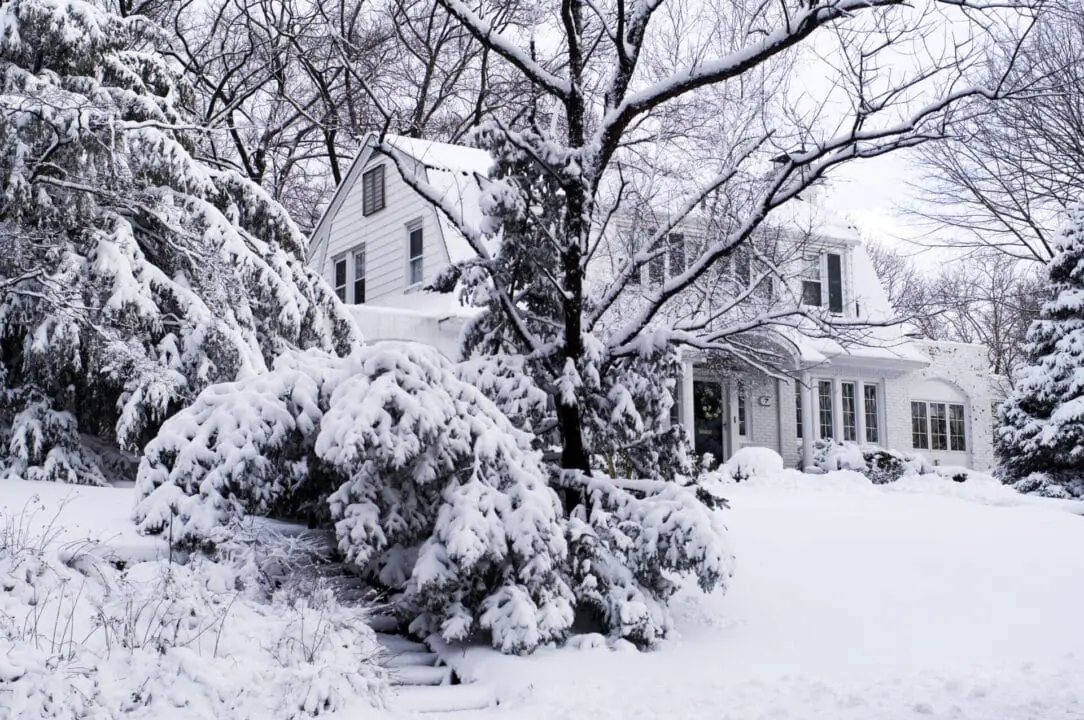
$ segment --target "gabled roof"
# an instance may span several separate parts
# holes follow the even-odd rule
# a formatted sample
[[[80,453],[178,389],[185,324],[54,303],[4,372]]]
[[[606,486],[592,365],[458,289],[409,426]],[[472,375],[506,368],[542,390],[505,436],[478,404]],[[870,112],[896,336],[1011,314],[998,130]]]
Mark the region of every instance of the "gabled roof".
[[[814,366],[830,362],[840,364],[875,363],[916,367],[928,365],[929,359],[907,334],[908,326],[902,323],[891,324],[895,316],[886,292],[869,255],[861,244],[855,244],[851,252],[851,265],[854,300],[859,306],[858,319],[872,324],[861,330],[859,341],[843,344],[834,339],[796,335],[794,339],[800,353],[800,363],[805,366]]]
[[[486,151],[463,146],[392,135],[384,135],[384,142],[414,159],[425,172],[427,183],[440,194],[445,201],[458,208],[467,222],[477,225],[481,223],[480,197],[483,181],[493,166],[493,160]],[[360,178],[361,172],[378,148],[380,138],[377,133],[369,133],[365,137],[350,167],[317,224],[312,236],[318,240],[309,247],[308,257],[310,261],[326,252],[326,245],[331,232],[328,225],[337,213],[349,191]],[[450,262],[455,263],[470,258],[475,254],[466,240],[444,213],[437,211],[437,218]]]

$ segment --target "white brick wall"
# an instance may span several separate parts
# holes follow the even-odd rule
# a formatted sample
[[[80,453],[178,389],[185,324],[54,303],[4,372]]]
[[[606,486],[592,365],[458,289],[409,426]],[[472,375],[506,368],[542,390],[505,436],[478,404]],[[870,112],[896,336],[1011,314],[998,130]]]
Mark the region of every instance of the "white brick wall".
[[[929,457],[945,464],[963,464],[976,469],[985,470],[996,464],[992,443],[993,423],[992,404],[1003,400],[1002,379],[989,373],[985,348],[979,345],[928,341],[922,341],[917,344],[932,362],[929,366],[910,375],[907,418],[910,412],[909,399],[919,400],[940,399],[923,396],[937,391],[937,385],[944,385],[946,392],[956,391],[965,396],[965,415],[968,425],[968,453],[921,451]]]

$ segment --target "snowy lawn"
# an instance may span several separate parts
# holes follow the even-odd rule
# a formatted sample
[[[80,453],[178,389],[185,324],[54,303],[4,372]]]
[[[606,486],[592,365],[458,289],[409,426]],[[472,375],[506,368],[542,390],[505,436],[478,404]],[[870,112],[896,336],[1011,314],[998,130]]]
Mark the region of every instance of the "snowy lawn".
[[[675,599],[676,634],[656,652],[640,653],[597,648],[544,650],[530,658],[505,658],[486,650],[471,650],[459,661],[463,669],[502,689],[502,706],[476,717],[559,718],[601,720],[608,718],[813,718],[879,720],[929,717],[1004,720],[1084,718],[1084,523],[1079,506],[1023,497],[987,479],[963,483],[922,478],[876,487],[854,474],[842,472],[819,477],[788,472],[777,478],[727,487],[733,508],[727,519],[739,564],[728,596],[708,598],[690,591]]]

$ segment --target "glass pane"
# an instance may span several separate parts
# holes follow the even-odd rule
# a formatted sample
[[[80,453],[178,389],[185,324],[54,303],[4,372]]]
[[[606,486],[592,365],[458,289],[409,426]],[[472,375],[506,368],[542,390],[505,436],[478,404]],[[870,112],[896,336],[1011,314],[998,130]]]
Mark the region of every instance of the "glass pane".
[[[747,417],[746,394],[745,389],[739,385],[737,400],[738,424],[738,432],[739,436],[747,436]]]
[[[857,442],[857,416],[856,387],[854,383],[849,382],[841,383],[841,392],[843,436],[843,440],[849,442]]]
[[[797,381],[794,382],[795,390],[796,424],[796,438],[803,438],[803,386]]]
[[[418,257],[410,261],[409,283],[412,285],[421,283],[423,278],[423,273],[422,258]]]
[[[649,282],[654,285],[661,285],[665,279],[665,259],[662,255],[649,260],[648,267]]]
[[[347,264],[345,259],[335,261],[335,287],[344,286],[346,285]]]
[[[821,283],[818,281],[803,281],[802,286],[802,304],[813,306],[820,306],[822,301],[821,298]]]
[[[864,387],[864,413],[866,442],[873,444],[879,443],[879,415],[877,385],[873,384],[866,384]]]
[[[675,276],[685,272],[686,266],[686,259],[684,235],[679,233],[671,233],[668,237],[670,265],[670,275]]]
[[[719,461],[724,460],[722,387],[718,382],[695,381],[693,396],[694,431],[695,449],[698,456],[709,452]]]
[[[819,420],[820,437],[825,439],[834,437],[834,431],[832,399],[832,381],[823,380],[818,382]]]
[[[422,257],[424,249],[423,236],[423,229],[421,227],[410,230],[410,258],[412,259]]]
[[[911,402],[912,424],[912,443],[914,448],[919,449],[929,449],[927,410],[926,404],[921,402]]]
[[[949,437],[950,449],[953,451],[966,451],[966,433],[964,415],[964,406],[959,404],[953,404],[948,406],[949,412]]]
[[[930,424],[931,446],[932,450],[948,450],[947,416],[945,404],[939,403],[929,403],[930,417]]]

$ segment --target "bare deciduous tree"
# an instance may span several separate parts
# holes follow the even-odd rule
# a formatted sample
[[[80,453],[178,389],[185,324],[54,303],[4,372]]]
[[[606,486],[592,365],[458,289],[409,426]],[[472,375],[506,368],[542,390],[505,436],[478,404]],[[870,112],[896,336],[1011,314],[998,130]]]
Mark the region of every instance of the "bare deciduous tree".
[[[382,149],[396,160],[406,179],[458,224],[478,255],[458,270],[485,292],[493,323],[488,336],[500,335],[535,363],[537,381],[553,398],[565,469],[590,471],[584,421],[591,384],[665,344],[745,355],[751,330],[797,323],[810,314],[798,304],[750,317],[736,312],[747,293],[680,318],[669,312],[701,278],[748,243],[770,216],[841,164],[919,145],[944,135],[951,110],[967,100],[998,98],[1005,90],[999,78],[976,85],[972,80],[984,59],[983,41],[1029,25],[1027,14],[1041,3],[974,0],[930,0],[913,5],[896,0],[830,0],[819,2],[707,3],[701,8],[679,2],[567,0],[540,8],[540,17],[557,19],[525,37],[492,28],[490,5],[472,6],[460,0],[436,0],[483,46],[531,84],[536,111],[512,124],[491,119],[478,141],[497,157],[498,169],[488,190],[492,211],[503,220],[503,242],[496,252],[473,223],[414,172],[410,159],[386,142]],[[588,269],[607,239],[607,224],[640,196],[628,178],[644,155],[669,170],[665,221],[639,238],[617,272],[600,283]],[[663,278],[632,305],[621,302],[654,261],[672,252],[667,237],[693,212],[712,202],[715,233],[682,260],[682,269]],[[711,117],[693,111],[687,128],[683,110],[710,101]],[[686,26],[681,19],[699,11],[713,22]],[[529,286],[513,279],[533,277]]]
[[[952,246],[979,249],[992,248],[1014,258],[1045,263],[1050,259],[1065,207],[1084,196],[1084,52],[1084,6],[1074,0],[1058,0],[1048,3],[1031,38],[1017,52],[1013,82],[1021,90],[1005,100],[964,116],[953,128],[949,141],[926,147],[920,152],[927,170],[922,186],[928,208],[917,211],[936,227],[947,230]]]

